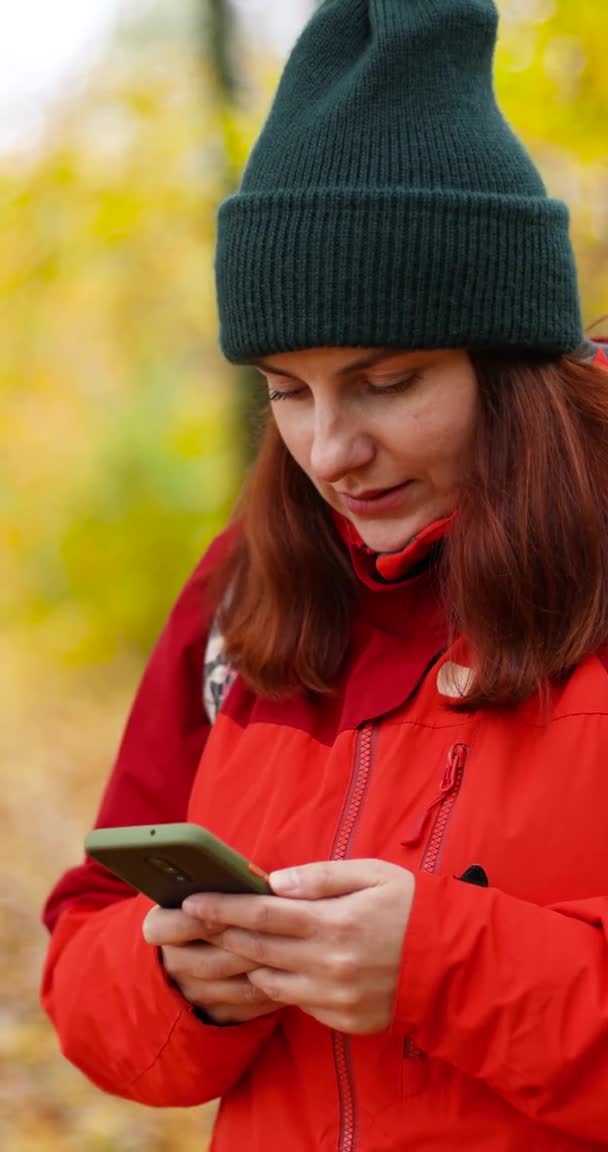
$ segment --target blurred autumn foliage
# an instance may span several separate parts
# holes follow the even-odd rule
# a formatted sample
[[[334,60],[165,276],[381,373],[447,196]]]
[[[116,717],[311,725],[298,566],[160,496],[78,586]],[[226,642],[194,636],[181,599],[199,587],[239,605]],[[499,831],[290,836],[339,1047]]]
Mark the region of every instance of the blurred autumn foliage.
[[[39,926],[39,907],[59,871],[78,860],[143,662],[178,590],[211,536],[224,524],[240,484],[242,464],[238,417],[239,379],[219,355],[213,280],[215,209],[242,166],[271,98],[280,62],[236,28],[230,55],[237,85],[223,86],[205,0],[174,5],[162,0],[118,26],[111,50],[100,57],[82,88],[54,110],[39,149],[0,157],[2,334],[0,356],[3,539],[0,647],[0,814],[5,840],[2,918],[6,961],[0,999],[2,1145],[8,1151],[187,1152],[205,1147],[213,1109],[161,1114],[106,1097],[60,1058],[53,1033],[37,1007],[37,985],[46,940]],[[497,84],[503,108],[536,157],[551,192],[570,203],[587,324],[608,311],[608,53],[601,7],[595,0],[499,0],[502,22]]]

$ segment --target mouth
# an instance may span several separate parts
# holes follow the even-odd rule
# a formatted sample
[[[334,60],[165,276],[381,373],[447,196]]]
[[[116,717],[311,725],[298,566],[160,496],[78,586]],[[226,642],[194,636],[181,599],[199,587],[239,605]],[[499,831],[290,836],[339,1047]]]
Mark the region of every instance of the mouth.
[[[390,488],[368,490],[355,495],[344,492],[337,493],[341,501],[349,511],[363,515],[374,515],[381,511],[397,507],[403,498],[406,491],[413,482],[409,480]]]

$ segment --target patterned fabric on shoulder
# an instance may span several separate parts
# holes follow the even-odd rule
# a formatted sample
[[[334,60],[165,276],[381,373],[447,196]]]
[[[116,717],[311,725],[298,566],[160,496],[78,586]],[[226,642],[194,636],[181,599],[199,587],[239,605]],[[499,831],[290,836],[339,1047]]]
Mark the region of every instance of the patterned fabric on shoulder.
[[[237,672],[226,658],[224,639],[215,617],[209,633],[205,653],[203,675],[203,703],[209,722],[213,724],[231,686],[236,678]]]

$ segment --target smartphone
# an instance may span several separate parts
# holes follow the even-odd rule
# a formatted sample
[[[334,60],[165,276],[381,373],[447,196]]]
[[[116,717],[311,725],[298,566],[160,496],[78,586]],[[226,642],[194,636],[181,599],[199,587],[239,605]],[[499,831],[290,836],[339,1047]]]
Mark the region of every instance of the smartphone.
[[[85,852],[129,884],[165,908],[178,908],[187,895],[204,891],[239,893],[271,894],[268,878],[264,872],[203,827],[192,823],[170,823],[94,829],[85,838]]]

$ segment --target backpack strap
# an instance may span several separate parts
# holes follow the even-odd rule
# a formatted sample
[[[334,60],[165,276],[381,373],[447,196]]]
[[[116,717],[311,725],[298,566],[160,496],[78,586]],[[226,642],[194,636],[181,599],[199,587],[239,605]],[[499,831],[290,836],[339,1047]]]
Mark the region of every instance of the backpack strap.
[[[215,616],[209,632],[204,658],[202,691],[204,708],[210,723],[213,724],[237,675],[236,671],[226,657],[224,639]]]

